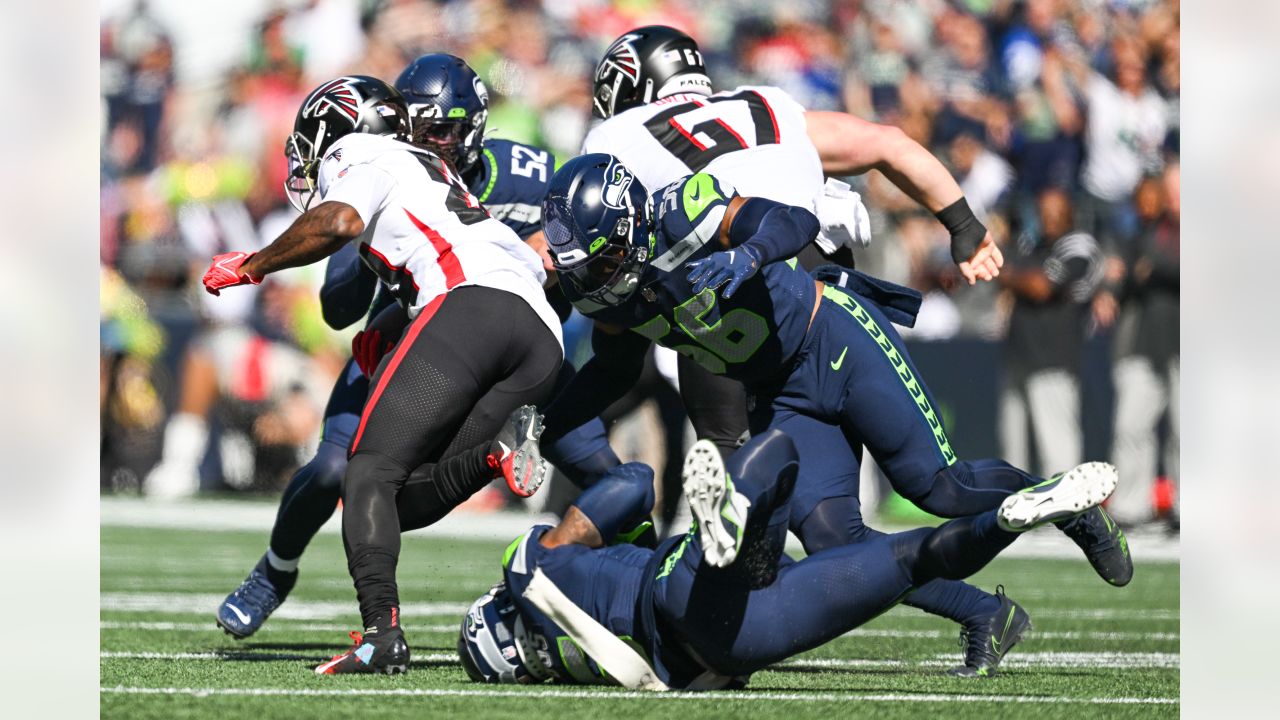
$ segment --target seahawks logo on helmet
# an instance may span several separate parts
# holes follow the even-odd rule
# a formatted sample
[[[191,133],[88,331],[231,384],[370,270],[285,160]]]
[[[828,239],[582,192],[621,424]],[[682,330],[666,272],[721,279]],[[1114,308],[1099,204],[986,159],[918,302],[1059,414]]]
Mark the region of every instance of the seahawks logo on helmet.
[[[609,169],[608,179],[601,195],[601,199],[605,206],[614,209],[626,209],[629,205],[628,191],[634,179],[634,175],[623,165],[616,163]]]

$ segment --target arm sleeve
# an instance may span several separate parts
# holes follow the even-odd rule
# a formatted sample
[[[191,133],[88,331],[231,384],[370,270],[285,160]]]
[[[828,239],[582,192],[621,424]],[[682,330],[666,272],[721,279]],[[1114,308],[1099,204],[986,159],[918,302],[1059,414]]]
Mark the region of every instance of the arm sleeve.
[[[570,431],[596,417],[633,387],[642,373],[649,340],[635,333],[609,334],[597,328],[593,331],[592,342],[595,354],[547,408],[544,414],[544,431],[541,441],[544,445],[554,442]]]
[[[816,238],[820,227],[819,221],[813,213],[800,207],[786,205],[763,198],[755,197],[747,200],[739,209],[730,227],[729,240],[731,246],[746,246],[756,250],[763,264],[793,257]]]
[[[378,281],[376,275],[361,262],[353,244],[347,244],[329,258],[320,295],[323,319],[333,329],[340,330],[349,326],[364,316],[371,306]]]

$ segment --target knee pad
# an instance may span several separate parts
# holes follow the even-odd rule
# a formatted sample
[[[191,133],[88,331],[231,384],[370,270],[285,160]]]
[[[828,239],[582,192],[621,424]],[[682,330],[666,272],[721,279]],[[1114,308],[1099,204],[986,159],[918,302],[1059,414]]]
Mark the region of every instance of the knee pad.
[[[313,481],[318,489],[340,493],[348,463],[346,449],[334,443],[321,441],[316,454],[308,464],[313,476]]]

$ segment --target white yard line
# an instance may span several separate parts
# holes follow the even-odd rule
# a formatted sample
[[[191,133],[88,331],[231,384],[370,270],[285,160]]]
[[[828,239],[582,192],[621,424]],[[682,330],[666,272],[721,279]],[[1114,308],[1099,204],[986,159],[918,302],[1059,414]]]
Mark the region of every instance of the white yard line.
[[[953,703],[960,702],[1009,704],[1014,703],[1116,705],[1178,705],[1179,698],[1161,697],[1094,697],[931,694],[790,693],[737,691],[648,693],[636,691],[594,691],[547,688],[538,690],[446,689],[399,688],[395,689],[332,689],[143,687],[116,686],[99,688],[105,694],[168,695],[188,695],[199,698],[220,696],[341,697],[362,696],[524,698],[562,698],[608,700],[699,700],[722,702],[727,700],[795,702]]]
[[[166,593],[104,592],[99,597],[100,611],[137,612],[204,615],[214,613],[226,596],[220,594],[204,593]],[[1089,620],[1158,621],[1173,621],[1179,619],[1179,611],[1170,609],[1116,608],[1049,608],[1035,610],[1033,618]],[[280,619],[309,620],[335,620],[353,617],[357,611],[356,602],[323,601],[292,599],[281,606],[272,617]],[[422,616],[432,617],[447,616],[461,618],[469,606],[465,603],[429,602],[412,602],[401,605],[401,612],[405,617]],[[890,611],[889,617],[919,617],[921,612],[912,608],[898,607]]]
[[[1041,652],[1021,653],[1013,652],[1003,661],[1002,668],[1078,668],[1082,667],[1116,669],[1153,668],[1163,669],[1180,667],[1180,656],[1175,653],[1131,652]],[[327,653],[273,653],[248,650],[228,650],[215,652],[104,651],[99,654],[102,659],[190,660],[324,660]],[[832,659],[820,658],[803,658],[785,661],[775,666],[781,668],[789,667],[847,669],[917,667],[921,668],[948,667],[957,664],[957,658],[942,653],[924,660],[903,660],[879,658]],[[456,662],[456,654],[440,654],[414,655],[415,660],[430,662]]]
[[[274,522],[278,507],[273,503],[202,499],[164,503],[129,497],[104,496],[100,500],[100,524],[104,527],[112,526],[196,530],[236,530],[259,531],[268,533]],[[505,543],[524,532],[534,523],[555,522],[554,516],[512,511],[488,514],[453,513],[432,526],[407,534],[432,537],[491,540]],[[1059,531],[1050,527],[1028,532],[1001,555],[1008,557],[1080,559],[1082,555],[1077,547]],[[1180,543],[1177,537],[1169,537],[1157,530],[1141,530],[1128,533],[1129,546],[1136,562],[1178,562],[1180,555]],[[340,533],[341,516],[339,511],[321,528],[322,533]],[[799,546],[792,537],[788,549],[798,550]]]
[[[1180,634],[1175,632],[1050,631],[1046,632],[1031,631],[1026,635],[1026,639],[1063,640],[1132,640],[1180,642]],[[100,630],[129,630],[147,632],[173,631],[188,632],[223,632],[212,621],[197,623],[169,622],[138,622],[106,620],[100,622]],[[841,637],[855,637],[902,639],[954,639],[957,631],[859,628],[846,633]],[[271,630],[315,632],[343,632],[353,628],[349,625],[336,623],[278,622],[274,619],[261,633]],[[444,633],[457,633],[459,624],[406,625],[405,632]]]

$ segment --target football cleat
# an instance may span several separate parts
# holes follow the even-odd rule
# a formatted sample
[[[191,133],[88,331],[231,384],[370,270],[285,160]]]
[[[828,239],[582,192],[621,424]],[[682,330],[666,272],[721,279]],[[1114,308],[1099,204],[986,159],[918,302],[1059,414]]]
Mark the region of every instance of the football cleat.
[[[683,469],[683,491],[695,518],[704,559],[714,567],[726,567],[734,562],[742,545],[750,502],[746,497],[736,492],[732,480],[726,471],[719,451],[713,443],[704,439],[695,443],[686,456]]]
[[[1119,587],[1127,585],[1132,577],[1134,568],[1124,532],[1102,506],[1096,506],[1073,518],[1055,524],[1079,546],[1098,575],[1111,585]]]
[[[547,462],[540,455],[539,438],[543,429],[542,417],[532,405],[525,405],[515,410],[498,433],[491,446],[491,450],[486,460],[497,476],[504,477],[511,492],[520,497],[530,497],[538,490],[548,474]]]
[[[381,633],[362,633],[352,630],[349,635],[353,642],[352,648],[315,668],[315,674],[358,674],[381,673],[389,675],[407,673],[409,663],[410,653],[402,631],[397,627]]]
[[[1002,502],[998,511],[998,523],[1002,529],[1012,532],[1023,532],[1046,523],[1068,520],[1102,503],[1114,490],[1118,481],[1118,475],[1114,466],[1101,462],[1087,462],[1079,465],[1064,473],[1055,476],[1035,486],[1011,495]]]
[[[959,677],[989,677],[995,674],[998,666],[1004,657],[1022,638],[1024,633],[1032,627],[1030,619],[1024,609],[1005,595],[1003,586],[997,586],[996,596],[1001,606],[991,615],[972,623],[966,623],[960,632],[960,645],[964,652],[964,665],[950,669],[947,674]]]
[[[286,598],[297,580],[298,573],[275,573],[289,577],[288,581],[280,585],[273,583],[268,575],[265,555],[238,588],[225,598],[216,615],[217,625],[237,640],[247,638],[258,630]]]

